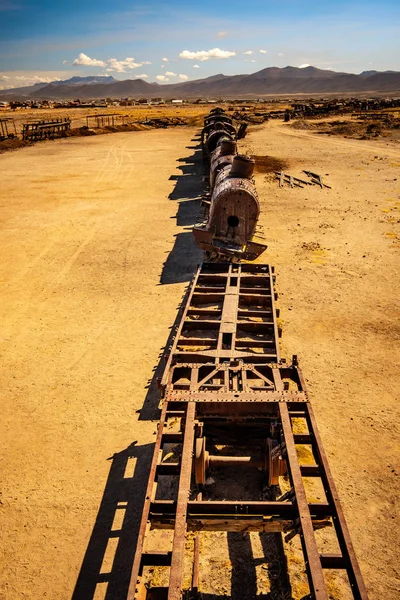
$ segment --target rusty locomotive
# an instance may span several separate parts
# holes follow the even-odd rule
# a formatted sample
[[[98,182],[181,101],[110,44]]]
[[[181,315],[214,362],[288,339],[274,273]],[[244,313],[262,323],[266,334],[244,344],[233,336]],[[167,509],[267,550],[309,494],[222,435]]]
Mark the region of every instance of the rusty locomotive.
[[[204,211],[202,223],[196,224],[193,231],[196,243],[205,251],[207,260],[216,260],[234,262],[242,260],[255,260],[266,248],[265,240],[258,231],[258,222],[260,211],[259,200],[253,179],[254,161],[251,157],[237,153],[237,140],[245,136],[246,126],[240,126],[237,131],[231,120],[222,109],[214,109],[205,119],[201,136],[204,160],[209,163],[209,177],[210,191],[203,200]]]

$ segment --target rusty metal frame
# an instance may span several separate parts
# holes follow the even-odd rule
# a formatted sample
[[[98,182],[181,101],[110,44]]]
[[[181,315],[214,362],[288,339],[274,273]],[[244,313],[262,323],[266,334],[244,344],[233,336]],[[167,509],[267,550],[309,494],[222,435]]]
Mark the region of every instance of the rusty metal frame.
[[[204,364],[215,365],[236,360],[241,360],[254,366],[280,362],[277,318],[279,314],[275,307],[274,277],[273,270],[267,265],[249,264],[203,263],[202,268],[196,272],[168,359],[161,384],[164,391],[171,388],[171,370],[180,365],[191,365],[193,370]],[[247,332],[251,338],[252,329],[259,338],[251,340],[239,335]],[[200,329],[202,334],[197,337],[188,335],[195,329]],[[260,318],[259,322],[250,320]],[[252,309],[246,307],[256,307]]]
[[[11,137],[18,137],[17,134],[16,125],[14,119],[9,117],[4,117],[6,118],[0,118],[0,141],[6,140],[7,139]],[[13,130],[13,132],[9,130],[9,125]]]
[[[30,121],[22,125],[22,140],[28,140],[35,141],[47,139],[51,139],[65,135],[66,132],[70,130],[71,125],[71,121],[68,117],[63,119],[48,120]]]
[[[304,379],[295,356],[290,364],[280,359],[273,270],[267,265],[238,265],[203,263],[195,274],[161,381],[163,403],[128,596],[129,600],[145,600],[149,597],[143,570],[149,566],[169,566],[169,586],[153,590],[151,597],[181,600],[186,531],[233,531],[284,532],[288,540],[296,535],[300,536],[311,596],[317,600],[328,600],[324,571],[328,569],[343,569],[347,574],[353,596],[356,600],[367,600],[367,594],[307,394]],[[257,448],[262,440],[269,441],[270,460],[265,462],[265,470],[271,474],[271,460],[284,460],[292,490],[281,498],[266,501],[202,500],[201,486],[196,486],[193,474],[199,458],[195,451],[197,440],[204,440],[206,434],[224,444],[227,440]],[[337,554],[320,554],[314,531],[324,525],[331,525],[341,552]],[[157,484],[159,476],[179,478],[177,497],[157,499]],[[173,530],[172,550],[163,552],[151,546],[149,531]],[[320,478],[326,499],[318,503],[308,501],[304,481],[306,477]],[[191,593],[197,593],[199,585],[199,544],[197,539],[195,546]],[[315,464],[300,464],[296,447],[306,444],[311,447]],[[180,460],[164,462],[163,449],[169,443],[180,444]],[[293,431],[293,418],[302,418],[307,432],[299,434]],[[241,326],[250,324],[242,344],[238,346]],[[181,420],[177,431],[171,432],[169,422],[177,417]],[[247,468],[257,463],[249,459]],[[273,352],[262,351],[271,347]]]

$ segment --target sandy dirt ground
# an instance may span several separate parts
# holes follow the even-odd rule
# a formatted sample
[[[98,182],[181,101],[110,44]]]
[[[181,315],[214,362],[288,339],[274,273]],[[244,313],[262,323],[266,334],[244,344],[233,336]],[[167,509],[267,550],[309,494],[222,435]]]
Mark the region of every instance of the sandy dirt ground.
[[[1,383],[2,390],[0,531],[2,537],[0,599],[123,599],[126,592],[138,520],[157,423],[156,368],[187,283],[201,255],[193,245],[191,232],[201,192],[201,162],[195,153],[194,128],[140,132],[46,142],[1,156]],[[270,173],[257,173],[256,178],[269,250],[259,260],[276,265],[285,353],[299,356],[352,537],[371,598],[393,600],[399,596],[399,413],[395,398],[399,388],[399,289],[400,207],[399,184],[400,150],[396,144],[320,137],[278,123],[252,128],[241,147],[255,156],[272,155],[287,162],[287,172],[299,176],[304,168],[324,175],[332,190],[279,188]]]
[[[263,206],[262,221],[270,246],[263,258],[275,265],[283,320],[283,344],[289,357],[293,352],[299,355],[321,432],[371,598],[397,598],[400,592],[398,532],[399,528],[399,461],[400,457],[398,396],[399,390],[399,286],[398,277],[400,241],[400,148],[396,143],[358,141],[332,137],[328,138],[297,131],[282,123],[273,122],[247,136],[244,146],[250,154],[275,156],[288,162],[286,172],[304,179],[303,169],[321,174],[332,189],[278,187],[269,175],[257,175],[257,185]]]
[[[120,107],[111,106],[100,108],[73,108],[51,109],[47,108],[35,109],[18,109],[14,111],[10,109],[0,109],[0,117],[4,118],[6,117],[14,119],[18,134],[22,129],[22,124],[28,122],[39,120],[49,120],[70,118],[71,122],[71,129],[88,125],[95,126],[95,122],[91,120],[87,122],[86,117],[96,115],[108,115],[125,116],[127,121],[141,121],[154,118],[169,117],[169,118],[180,117],[186,119],[192,119],[202,115],[207,114],[214,105],[207,106],[192,104],[185,104],[181,106],[168,104],[159,106],[155,105],[149,106],[143,105]]]

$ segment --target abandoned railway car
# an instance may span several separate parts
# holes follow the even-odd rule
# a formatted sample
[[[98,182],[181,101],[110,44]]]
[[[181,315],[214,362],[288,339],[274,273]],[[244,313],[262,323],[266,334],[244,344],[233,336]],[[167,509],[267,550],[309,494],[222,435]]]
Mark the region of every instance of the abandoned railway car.
[[[260,210],[257,193],[253,179],[254,159],[237,153],[237,132],[230,119],[219,112],[215,112],[206,117],[202,135],[203,152],[209,159],[209,171],[210,193],[203,201],[204,210],[202,222],[196,225],[193,230],[195,240],[198,246],[203,249],[208,260],[222,260],[236,262],[240,260],[255,260],[267,247],[258,229]]]

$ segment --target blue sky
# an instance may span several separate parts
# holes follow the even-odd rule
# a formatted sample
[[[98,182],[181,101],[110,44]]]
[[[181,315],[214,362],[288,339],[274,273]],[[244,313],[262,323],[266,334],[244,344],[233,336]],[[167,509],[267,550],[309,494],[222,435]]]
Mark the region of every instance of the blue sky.
[[[303,2],[238,1],[224,2],[205,0],[194,3],[179,0],[138,2],[94,0],[71,0],[62,3],[52,0],[0,0],[0,88],[27,85],[40,80],[65,79],[73,75],[111,75],[118,79],[141,77],[150,82],[168,83],[197,79],[220,73],[228,74],[251,73],[269,66],[298,66],[311,64],[320,68],[356,73],[366,70],[400,70],[400,37],[399,32],[400,2],[391,0],[354,2],[337,1]]]

